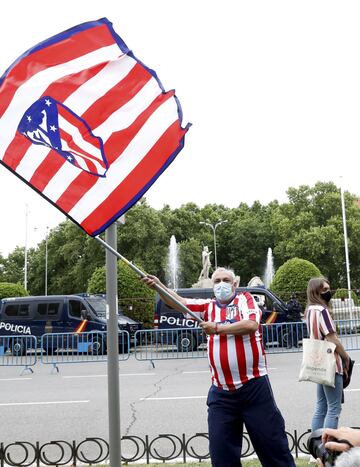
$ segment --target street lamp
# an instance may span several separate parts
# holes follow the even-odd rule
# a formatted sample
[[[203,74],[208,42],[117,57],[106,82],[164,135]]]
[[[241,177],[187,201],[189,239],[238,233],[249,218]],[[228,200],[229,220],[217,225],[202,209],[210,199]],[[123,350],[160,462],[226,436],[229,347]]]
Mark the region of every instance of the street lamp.
[[[46,226],[45,237],[45,278],[44,295],[47,296],[48,286],[48,244],[49,228],[50,227]],[[34,227],[34,231],[38,231],[38,227]]]
[[[207,222],[200,221],[199,223],[203,225],[207,225],[208,226],[212,229],[213,233],[214,245],[214,254],[215,268],[216,271],[217,267],[217,258],[216,239],[216,230],[219,225],[220,227],[220,225],[228,222],[228,220],[221,220],[214,224],[211,224],[209,221]]]

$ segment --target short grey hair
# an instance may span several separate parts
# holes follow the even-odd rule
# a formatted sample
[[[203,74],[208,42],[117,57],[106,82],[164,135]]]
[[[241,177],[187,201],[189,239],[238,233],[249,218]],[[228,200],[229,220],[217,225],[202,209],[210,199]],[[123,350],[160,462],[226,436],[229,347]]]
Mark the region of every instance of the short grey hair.
[[[237,278],[236,277],[234,271],[231,269],[223,267],[218,267],[213,273],[211,277],[212,282],[215,274],[219,272],[225,272],[230,273],[231,276],[233,281]]]

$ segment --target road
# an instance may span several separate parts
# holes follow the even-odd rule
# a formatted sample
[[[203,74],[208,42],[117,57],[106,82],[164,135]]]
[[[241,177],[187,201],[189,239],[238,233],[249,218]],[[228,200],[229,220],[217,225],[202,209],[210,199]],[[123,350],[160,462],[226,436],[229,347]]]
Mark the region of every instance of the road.
[[[0,441],[6,443],[22,440],[32,442],[38,441],[42,443],[52,440],[80,441],[93,436],[108,439],[107,363],[62,364],[59,373],[53,372],[51,366],[38,363],[34,368],[34,374],[27,373],[20,375],[22,369],[15,367],[1,367],[0,376],[1,399],[0,404]],[[155,368],[147,361],[137,361],[132,355],[129,360],[120,362],[120,384],[121,434],[154,437],[161,433],[184,434],[189,436],[199,432],[207,432],[206,411],[206,399],[210,378],[206,359],[155,361]],[[276,400],[286,422],[286,428],[290,432],[296,429],[301,433],[308,429],[315,401],[315,386],[311,383],[301,383],[297,381],[301,358],[301,354],[268,355],[269,372]],[[356,362],[351,385],[346,393],[340,424],[358,426],[360,409],[360,351],[353,351],[349,353]]]

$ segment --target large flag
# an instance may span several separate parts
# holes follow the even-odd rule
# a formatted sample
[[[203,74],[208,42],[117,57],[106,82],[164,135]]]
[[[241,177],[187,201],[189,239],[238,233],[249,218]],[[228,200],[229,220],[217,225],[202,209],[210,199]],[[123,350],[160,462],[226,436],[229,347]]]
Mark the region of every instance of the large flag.
[[[33,188],[92,236],[98,235],[127,210],[142,196],[172,161],[184,145],[184,136],[189,126],[183,127],[180,104],[173,91],[165,91],[155,72],[138,60],[115,32],[110,22],[105,18],[96,21],[81,24],[50,38],[30,49],[14,62],[0,79],[0,162]]]

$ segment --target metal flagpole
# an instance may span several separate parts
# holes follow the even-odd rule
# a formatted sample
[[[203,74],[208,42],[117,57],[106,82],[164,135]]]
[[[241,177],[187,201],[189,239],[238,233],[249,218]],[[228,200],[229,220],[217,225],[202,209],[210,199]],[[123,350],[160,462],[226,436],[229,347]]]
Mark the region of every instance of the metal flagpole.
[[[119,378],[119,361],[118,338],[118,313],[117,292],[118,288],[117,279],[117,259],[108,248],[106,252],[106,282],[107,304],[107,359],[108,381],[108,403],[109,425],[109,435],[110,465],[113,467],[121,466],[121,444],[120,421],[120,401]],[[115,222],[107,228],[105,233],[107,242],[113,248],[117,248],[117,227]]]
[[[27,247],[28,239],[28,204],[26,204],[25,207],[25,237],[24,256],[24,289],[27,290],[27,279],[28,261],[28,245]]]
[[[348,294],[350,310],[350,320],[352,320],[352,312],[350,298],[351,300],[351,292],[350,269],[349,261],[348,244],[347,229],[346,222],[346,214],[345,209],[344,192],[342,184],[342,182],[340,187],[341,199],[342,212],[343,226],[344,238],[345,256],[346,270],[347,278]]]
[[[129,261],[124,257],[114,248],[108,243],[103,240],[99,236],[94,237],[97,241],[101,243],[105,248],[118,258],[124,262],[135,272],[142,278],[148,275],[141,270],[135,265]],[[204,321],[201,318],[191,311],[163,288],[157,284],[155,284],[155,288],[159,294],[167,298],[179,308],[184,312],[188,314],[193,317],[196,321],[200,322]]]

